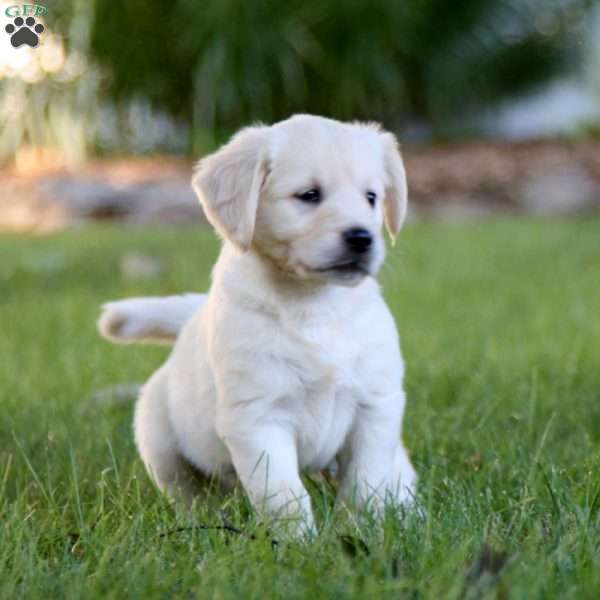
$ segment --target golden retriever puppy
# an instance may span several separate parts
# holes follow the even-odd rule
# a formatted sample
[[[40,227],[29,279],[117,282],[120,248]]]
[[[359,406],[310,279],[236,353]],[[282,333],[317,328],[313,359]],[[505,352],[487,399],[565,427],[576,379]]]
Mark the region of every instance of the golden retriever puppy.
[[[404,167],[395,137],[372,124],[345,123],[309,115],[299,115],[270,126],[254,126],[241,130],[221,149],[200,161],[192,182],[210,222],[224,242],[213,272],[211,290],[205,295],[127,300],[106,304],[99,325],[102,335],[119,342],[144,341],[175,342],[171,355],[144,387],[135,410],[135,440],[147,470],[160,489],[171,495],[178,491],[190,500],[198,494],[190,469],[231,482],[239,478],[255,509],[273,517],[294,517],[296,532],[311,531],[314,526],[309,497],[300,477],[302,471],[320,471],[337,461],[341,498],[379,511],[386,502],[403,505],[412,501],[417,478],[400,437],[405,402],[402,361],[395,324],[374,278],[384,259],[383,223],[393,240],[401,228],[406,213],[407,187]]]

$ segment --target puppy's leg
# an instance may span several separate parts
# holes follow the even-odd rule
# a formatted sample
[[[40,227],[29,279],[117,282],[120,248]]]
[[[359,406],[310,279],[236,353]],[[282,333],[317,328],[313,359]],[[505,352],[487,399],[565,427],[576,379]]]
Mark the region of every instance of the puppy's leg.
[[[282,427],[274,424],[265,424],[248,431],[232,431],[224,432],[223,438],[230,452],[237,473],[255,509],[260,513],[275,517],[282,517],[287,520],[292,532],[301,535],[309,533],[314,529],[314,525],[309,496],[301,481],[298,468],[298,459],[295,441],[291,433]]]
[[[400,440],[397,445],[392,466],[391,485],[391,496],[396,503],[407,506],[414,503],[417,483],[417,474],[410,460],[406,450],[401,440]]]
[[[407,505],[413,501],[417,477],[406,452],[400,440],[400,430],[401,416],[396,407],[403,407],[404,401],[402,397],[398,399],[383,400],[378,407],[372,406],[359,415],[342,454],[340,497],[360,506],[367,506],[380,512],[386,502]],[[391,411],[384,407],[392,407]]]
[[[134,421],[135,438],[137,447],[148,472],[159,489],[171,497],[180,495],[190,505],[199,491],[198,481],[188,462],[180,454],[175,434],[172,427],[167,406],[167,396],[164,371],[159,370],[144,387],[136,406]]]

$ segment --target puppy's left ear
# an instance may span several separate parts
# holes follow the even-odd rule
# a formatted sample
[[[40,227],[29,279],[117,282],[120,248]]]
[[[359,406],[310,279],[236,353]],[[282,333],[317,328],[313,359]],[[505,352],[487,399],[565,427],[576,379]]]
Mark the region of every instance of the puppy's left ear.
[[[407,206],[407,183],[405,170],[399,147],[398,141],[394,135],[390,133],[383,133],[385,171],[387,179],[383,204],[385,226],[393,243],[402,226],[406,216]]]
[[[241,130],[229,142],[216,152],[202,159],[199,163],[192,179],[192,185],[198,196],[207,218],[220,236],[229,241],[243,251],[249,250],[253,236],[257,209],[261,189],[268,172],[267,156],[268,126],[256,126]]]

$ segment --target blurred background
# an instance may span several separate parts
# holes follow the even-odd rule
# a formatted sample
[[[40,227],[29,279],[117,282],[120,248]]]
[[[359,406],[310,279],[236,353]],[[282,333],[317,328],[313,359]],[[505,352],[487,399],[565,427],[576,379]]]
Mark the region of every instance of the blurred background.
[[[256,121],[274,122],[296,112],[309,112],[342,119],[377,120],[401,137],[407,162],[413,215],[452,220],[473,219],[499,213],[584,214],[600,208],[600,2],[596,0],[298,0],[202,0],[175,0],[168,5],[157,0],[54,0],[43,3],[48,12],[40,19],[46,28],[37,47],[13,47],[4,27],[13,20],[5,12],[15,0],[1,0],[0,83],[0,230],[46,232],[97,219],[128,223],[189,223],[201,215],[188,184],[192,160],[213,149],[241,125]]]

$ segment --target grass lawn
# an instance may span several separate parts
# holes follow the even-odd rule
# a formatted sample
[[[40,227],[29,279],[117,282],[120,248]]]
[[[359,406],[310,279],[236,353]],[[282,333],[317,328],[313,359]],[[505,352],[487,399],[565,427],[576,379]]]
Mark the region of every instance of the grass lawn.
[[[455,226],[426,224],[408,226],[390,255],[380,278],[399,327],[407,368],[408,406],[404,434],[420,476],[420,497],[428,517],[387,518],[383,530],[357,523],[341,510],[333,510],[328,486],[316,480],[311,486],[322,532],[312,545],[281,543],[276,548],[251,515],[243,495],[214,496],[191,518],[159,496],[147,478],[133,445],[131,402],[94,402],[93,393],[116,383],[142,382],[165,357],[167,349],[111,346],[97,337],[94,324],[102,300],[137,294],[162,294],[206,288],[218,247],[211,231],[195,228],[183,231],[89,229],[41,239],[0,236],[0,599],[39,598],[214,598],[218,599],[319,598],[523,598],[598,599],[600,593],[600,219],[564,221],[512,220]],[[159,279],[141,283],[120,278],[119,257],[132,250],[162,256],[168,268]],[[225,519],[243,533],[197,527],[222,525]]]

